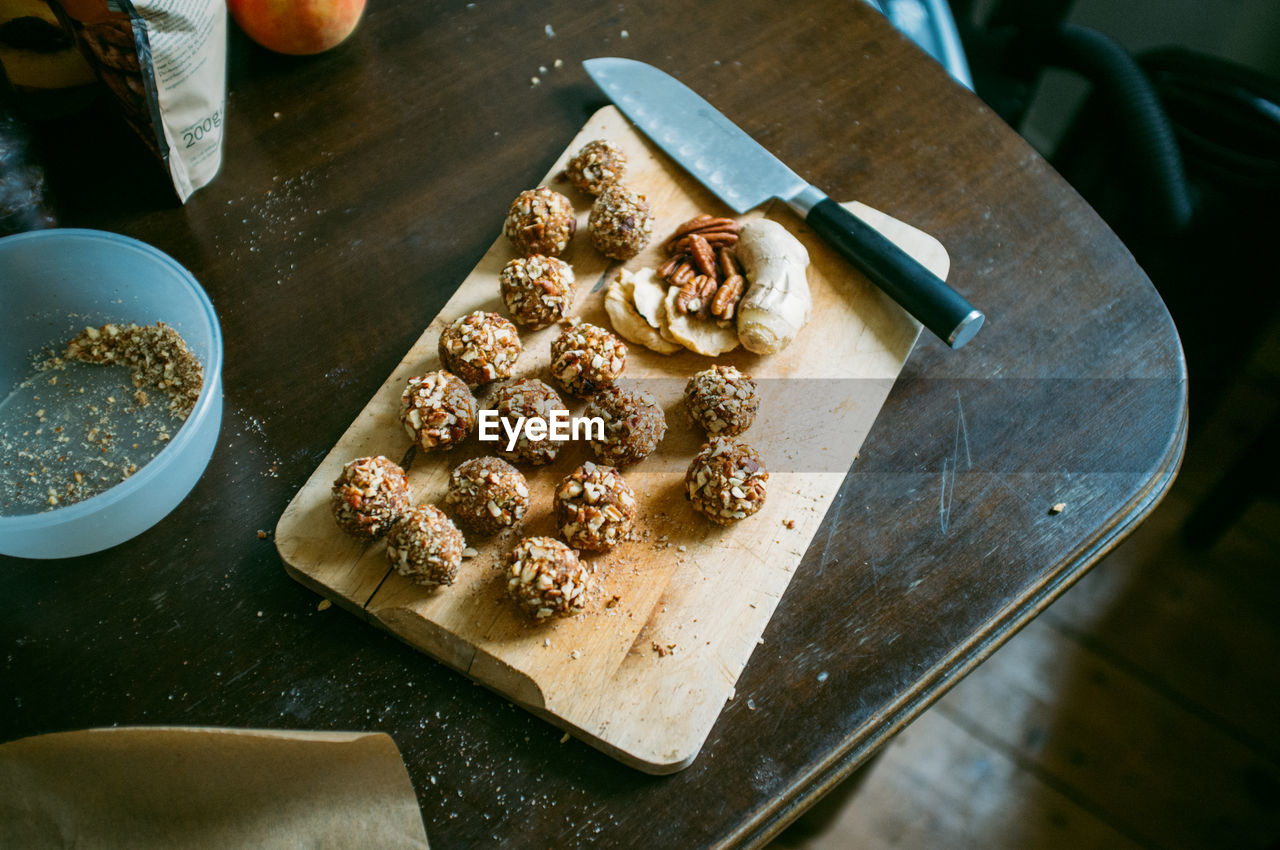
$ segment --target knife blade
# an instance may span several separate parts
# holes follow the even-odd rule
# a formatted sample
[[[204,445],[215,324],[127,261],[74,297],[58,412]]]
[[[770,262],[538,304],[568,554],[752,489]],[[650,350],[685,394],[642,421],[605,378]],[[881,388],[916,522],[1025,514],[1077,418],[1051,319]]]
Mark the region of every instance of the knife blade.
[[[972,339],[982,326],[985,316],[962,296],[891,241],[802,178],[693,91],[664,72],[640,61],[606,56],[583,61],[584,68],[600,88],[639,129],[701,183],[739,214],[775,198],[782,200],[870,280],[949,346],[957,349]]]

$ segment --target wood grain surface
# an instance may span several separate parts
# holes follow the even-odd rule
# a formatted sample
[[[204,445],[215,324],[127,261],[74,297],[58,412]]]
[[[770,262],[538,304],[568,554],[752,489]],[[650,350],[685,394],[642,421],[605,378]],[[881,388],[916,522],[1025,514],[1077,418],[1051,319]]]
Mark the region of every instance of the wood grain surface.
[[[623,381],[653,396],[665,412],[668,433],[656,453],[624,473],[640,504],[636,537],[604,555],[587,555],[596,587],[585,613],[563,621],[534,623],[504,600],[504,555],[523,534],[557,536],[549,497],[561,480],[591,454],[583,443],[570,444],[551,466],[524,469],[533,497],[522,531],[468,541],[478,552],[453,586],[430,592],[394,572],[386,562],[383,543],[356,545],[331,521],[330,488],[345,462],[375,453],[399,459],[410,446],[398,422],[399,396],[409,377],[442,368],[436,349],[440,333],[453,319],[476,310],[505,311],[498,294],[498,273],[514,253],[505,237],[498,238],[288,506],[275,530],[276,545],[291,575],[335,602],[633,766],[656,774],[689,766],[727,700],[920,332],[919,324],[886,298],[811,234],[801,220],[780,204],[774,215],[806,244],[813,319],[788,348],[763,357],[741,349],[714,359],[688,352],[665,356],[631,343]],[[732,363],[752,375],[762,387],[762,411],[742,439],[759,449],[770,474],[767,503],[757,515],[722,529],[695,514],[683,494],[683,471],[705,437],[686,418],[681,396],[686,378],[713,363]],[[654,268],[665,258],[661,245],[679,224],[705,211],[724,212],[708,193],[638,133],[614,107],[605,107],[588,121],[539,184],[558,189],[577,202],[578,236],[565,256],[581,285],[573,315],[601,327],[612,328],[603,306],[604,288],[623,268],[585,244],[590,198],[557,179],[569,158],[591,139],[609,139],[629,157],[625,184],[647,196],[655,212],[654,240],[626,268]],[[471,439],[455,453],[415,453],[409,476],[415,503],[443,505],[450,471],[462,460],[494,453],[495,446]],[[853,209],[945,280],[948,264],[945,248],[927,235],[860,204]],[[522,333],[524,348],[514,376],[549,379],[550,344],[562,327]],[[477,390],[482,409],[493,386]]]
[[[38,128],[38,148],[62,224],[114,230],[149,242],[187,265],[211,296],[225,337],[223,433],[207,471],[185,502],[150,532],[98,556],[58,562],[0,561],[0,739],[89,726],[160,723],[389,732],[405,757],[433,846],[758,846],[860,763],[1079,578],[1157,504],[1176,472],[1185,440],[1186,375],[1177,333],[1156,291],[1113,232],[1023,140],[864,3],[772,2],[513,4],[391,1],[372,4],[352,39],[331,53],[303,59],[271,55],[231,32],[224,167],[215,181],[178,207],[157,167],[106,106]],[[691,767],[654,778],[620,764],[394,638],[321,602],[286,574],[270,534],[287,505],[492,244],[501,226],[493,213],[542,177],[605,100],[579,67],[584,58],[630,55],[675,75],[832,198],[859,200],[938,238],[951,258],[950,283],[989,316],[980,335],[958,352],[924,336],[913,349],[721,714]]]

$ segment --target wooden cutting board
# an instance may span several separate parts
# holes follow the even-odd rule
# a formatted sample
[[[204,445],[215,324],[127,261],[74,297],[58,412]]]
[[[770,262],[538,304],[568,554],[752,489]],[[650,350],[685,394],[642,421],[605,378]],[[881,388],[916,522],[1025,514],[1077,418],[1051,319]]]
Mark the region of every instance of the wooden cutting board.
[[[766,358],[738,350],[715,360],[688,352],[663,357],[632,343],[623,377],[653,395],[665,410],[669,431],[655,455],[624,471],[641,504],[636,537],[609,553],[588,556],[596,585],[585,613],[563,621],[532,623],[505,598],[501,561],[519,535],[467,541],[480,553],[465,562],[456,585],[434,591],[418,587],[389,569],[382,542],[363,543],[338,531],[329,510],[330,487],[344,463],[356,457],[381,454],[406,464],[415,503],[442,503],[450,470],[465,459],[494,452],[474,437],[454,452],[428,454],[413,450],[398,421],[398,398],[409,377],[440,368],[436,347],[443,326],[477,308],[504,313],[496,276],[513,254],[500,236],[284,511],[275,532],[276,544],[289,574],[307,587],[628,764],[651,773],[671,773],[691,764],[725,704],[919,334],[920,326],[804,228],[804,222],[779,203],[765,212],[796,234],[809,250],[813,317],[789,349]],[[685,417],[681,397],[686,378],[715,362],[730,363],[753,375],[761,386],[762,410],[744,438],[760,452],[770,473],[767,502],[760,512],[730,528],[715,527],[694,512],[682,493],[683,472],[704,438]],[[557,179],[568,159],[590,139],[610,138],[630,156],[626,185],[647,195],[656,216],[654,244],[626,266],[656,266],[664,237],[698,212],[730,215],[718,201],[632,128],[614,107],[596,112],[543,181],[572,199],[578,212],[578,232],[564,256],[579,280],[576,313],[586,321],[610,328],[603,306],[603,287],[620,266],[593,250],[585,233],[590,198]],[[591,454],[586,444],[570,444],[552,466],[523,468],[532,494],[523,534],[556,535],[550,507],[554,485]],[[861,204],[849,207],[944,279],[950,265],[945,251],[934,238]],[[549,346],[559,327],[526,333],[516,376],[548,378]],[[494,209],[495,229],[507,211]]]

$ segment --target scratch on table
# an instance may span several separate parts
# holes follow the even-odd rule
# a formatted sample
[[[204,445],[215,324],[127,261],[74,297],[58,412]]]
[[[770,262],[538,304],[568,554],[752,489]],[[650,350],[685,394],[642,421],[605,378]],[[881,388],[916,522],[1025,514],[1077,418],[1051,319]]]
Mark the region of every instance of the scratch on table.
[[[942,471],[939,510],[939,518],[941,530],[945,535],[948,531],[951,503],[954,487],[954,468],[950,464],[950,459],[945,459]]]
[[[827,533],[818,567],[818,575],[820,576],[824,573],[828,558],[827,557],[835,531],[840,521],[845,499],[843,488],[837,492],[828,509],[826,520],[828,524]]]
[[[955,456],[958,457],[958,449],[960,440],[962,440],[964,449],[965,457],[966,469],[972,469],[972,460],[963,409],[962,399],[958,391],[956,391],[957,415],[956,445],[954,449]]]
[[[993,476],[993,480],[1023,502],[1029,508],[1035,510],[1039,510],[1039,505],[1032,502],[1030,498],[1014,489],[1001,475]]]
[[[261,665],[262,661],[260,658],[247,668],[241,671],[223,683],[222,687],[228,686],[252,671]],[[189,713],[212,696],[214,692],[210,691],[209,693],[187,706],[184,710]]]
[[[877,560],[873,560],[867,563],[871,567],[872,575],[872,592],[874,597],[878,599],[881,580],[880,569]]]
[[[953,440],[952,456],[944,461],[940,485],[939,519],[941,529],[944,534],[948,533],[954,493],[956,471],[960,464],[961,447],[963,446],[965,469],[972,469],[972,460],[960,393],[956,391],[957,414]]]
[[[240,679],[258,667],[263,662],[260,660],[254,662],[251,666],[241,671],[229,679],[224,683],[224,687],[228,686]]]

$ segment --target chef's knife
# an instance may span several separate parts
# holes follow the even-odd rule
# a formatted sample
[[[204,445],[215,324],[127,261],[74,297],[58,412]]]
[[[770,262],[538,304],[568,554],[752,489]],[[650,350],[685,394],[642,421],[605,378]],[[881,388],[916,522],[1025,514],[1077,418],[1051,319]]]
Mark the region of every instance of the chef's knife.
[[[916,319],[954,349],[961,347],[977,333],[985,318],[966,299],[889,240],[791,170],[693,91],[663,72],[642,62],[621,58],[597,58],[584,61],[585,70],[619,109],[662,149],[740,215],[774,197],[786,202],[819,234]]]

